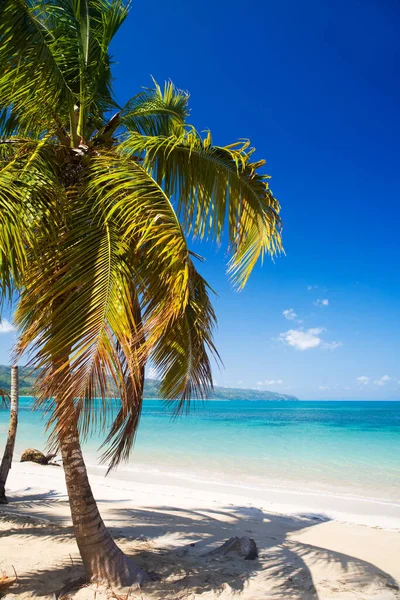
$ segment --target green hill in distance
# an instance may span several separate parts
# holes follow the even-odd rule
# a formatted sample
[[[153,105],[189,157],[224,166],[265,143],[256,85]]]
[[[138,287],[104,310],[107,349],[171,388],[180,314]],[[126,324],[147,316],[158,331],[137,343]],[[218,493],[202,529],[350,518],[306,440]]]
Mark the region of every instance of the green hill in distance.
[[[271,391],[251,389],[234,388],[215,386],[213,391],[210,396],[211,399],[230,400],[299,400],[295,396],[283,394]],[[158,391],[159,381],[152,379],[146,379],[144,389],[144,398],[159,398]]]
[[[259,400],[282,401],[299,400],[295,396],[264,390],[233,388],[215,386],[214,390],[210,397],[211,399],[222,400]],[[36,378],[29,367],[19,366],[19,387],[21,396],[27,396],[32,395],[32,389]],[[144,389],[144,399],[156,399],[160,398],[158,391],[159,381],[152,379],[146,379]],[[11,367],[0,364],[0,388],[9,391],[10,387],[10,379]]]

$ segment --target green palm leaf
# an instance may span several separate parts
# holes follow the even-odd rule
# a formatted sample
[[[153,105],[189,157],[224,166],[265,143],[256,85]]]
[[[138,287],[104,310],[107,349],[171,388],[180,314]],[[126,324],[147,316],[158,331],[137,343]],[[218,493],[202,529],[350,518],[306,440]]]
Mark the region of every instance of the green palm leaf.
[[[91,422],[103,428],[107,420],[109,406],[105,400],[112,395],[124,397],[125,382],[119,354],[122,348],[133,379],[137,375],[137,365],[133,357],[131,338],[136,326],[133,313],[134,306],[131,294],[131,274],[123,260],[123,250],[120,239],[113,225],[92,221],[88,230],[87,207],[76,202],[70,218],[70,228],[58,232],[57,249],[50,246],[25,281],[26,290],[16,312],[16,321],[21,331],[19,351],[24,352],[31,343],[32,367],[41,370],[38,386],[38,403],[47,403],[49,398],[58,397],[57,420],[57,435],[62,435],[64,423],[68,422],[72,411],[76,410],[80,419],[82,435],[86,436],[90,431]],[[102,411],[92,411],[94,398],[103,398]],[[74,204],[73,194],[68,196],[69,205]],[[47,321],[52,313],[52,322]]]
[[[59,211],[58,205],[61,191],[54,172],[54,153],[52,147],[47,145],[45,141],[27,141],[10,139],[18,143],[9,146],[12,150],[8,156],[0,157],[0,296],[3,300],[7,294],[11,298],[13,287],[21,285],[24,273],[29,266],[29,253],[33,254],[38,251],[37,232],[39,228],[47,234],[56,229]]]
[[[135,133],[128,135],[120,147],[123,155],[143,157],[145,167],[164,188],[167,194],[176,198],[180,218],[187,233],[200,238],[211,238],[220,243],[223,232],[227,228],[232,254],[229,272],[240,289],[244,286],[258,258],[266,253],[273,256],[281,250],[281,223],[279,215],[280,206],[268,186],[268,176],[259,174],[257,170],[264,162],[250,162],[253,151],[246,142],[220,147],[212,145],[210,133],[204,139],[193,128],[179,136],[145,136]]]
[[[188,107],[188,94],[175,88],[171,82],[166,82],[163,91],[154,79],[155,88],[145,90],[130,100],[125,107],[121,116],[121,122],[129,131],[141,133],[145,135],[162,135],[166,136],[170,135],[183,133],[183,127],[189,114]]]
[[[46,26],[46,19],[41,18],[43,3],[26,0],[3,0],[0,6],[0,64],[3,65],[0,80],[0,106],[12,108],[13,114],[18,118],[20,131],[41,132],[53,121],[55,115],[65,117],[73,107],[74,97],[65,70],[65,55],[61,52],[62,47]],[[64,20],[65,14],[60,7],[54,7],[60,19]],[[73,37],[68,44],[73,46]]]
[[[163,90],[154,80],[155,89],[146,89],[129,100],[125,107],[114,115],[110,120],[95,136],[92,143],[97,146],[105,143],[109,143],[116,131],[119,135],[126,130],[147,135],[170,135],[174,133],[182,133],[189,113],[188,106],[188,94],[178,89],[170,82],[166,82]]]
[[[178,400],[177,413],[181,412],[184,408],[189,409],[190,401],[199,398],[208,398],[213,387],[210,355],[219,361],[219,356],[213,341],[213,331],[216,326],[216,317],[208,293],[209,286],[197,271],[191,262],[189,272],[189,297],[185,308],[181,315],[172,322],[152,351],[151,360],[161,378],[160,395],[169,400]]]
[[[167,324],[183,311],[188,300],[189,255],[185,237],[170,200],[162,189],[144,169],[141,165],[133,161],[121,159],[118,155],[101,156],[93,161],[90,181],[88,185],[88,193],[94,206],[103,213],[107,222],[111,219],[116,222],[123,240],[129,245],[134,266],[137,289],[141,297],[144,310],[146,341],[143,353],[146,358],[149,351],[147,347],[151,347],[162,333]]]

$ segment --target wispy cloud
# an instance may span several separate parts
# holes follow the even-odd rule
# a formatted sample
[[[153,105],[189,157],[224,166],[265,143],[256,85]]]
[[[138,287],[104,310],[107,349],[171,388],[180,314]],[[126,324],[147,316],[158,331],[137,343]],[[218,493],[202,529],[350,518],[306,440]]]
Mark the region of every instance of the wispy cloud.
[[[329,301],[326,297],[325,299],[317,299],[313,304],[317,307],[325,307],[329,306]]]
[[[257,382],[257,386],[276,385],[281,385],[283,384],[283,380],[279,379],[280,380],[266,380]]]
[[[371,377],[367,376],[369,377],[363,375],[356,378],[357,383],[361,385],[368,385],[372,383],[377,386],[384,386],[387,382],[392,381],[392,379],[389,375],[384,375],[378,379],[372,381]]]
[[[319,387],[318,385],[318,390],[323,391],[329,390],[329,387],[324,385],[320,385]]]
[[[342,346],[343,344],[343,342],[339,341],[333,341],[331,342],[325,342],[322,344],[322,348],[325,349],[330,350],[334,350]]]
[[[292,307],[288,309],[284,310],[282,314],[288,320],[295,320],[297,317],[297,315]]]
[[[9,333],[15,331],[16,328],[8,321],[8,320],[4,319],[0,322],[0,334],[3,333]]]
[[[308,285],[307,288],[308,291],[311,291],[320,289],[318,285]]]
[[[385,375],[380,378],[374,381],[373,383],[376,385],[380,386],[384,386],[387,382],[391,380],[391,377],[387,376],[389,375]]]

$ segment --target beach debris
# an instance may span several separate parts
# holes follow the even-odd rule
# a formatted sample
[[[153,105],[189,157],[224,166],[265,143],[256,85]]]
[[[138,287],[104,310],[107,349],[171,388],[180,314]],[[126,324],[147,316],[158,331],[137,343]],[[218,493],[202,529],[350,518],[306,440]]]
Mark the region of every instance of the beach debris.
[[[17,582],[17,578],[16,576],[8,577],[6,575],[2,575],[1,577],[0,575],[0,594],[3,595],[8,589],[11,586]]]
[[[54,457],[51,455],[46,456],[40,451],[36,449],[29,448],[24,451],[21,456],[20,462],[34,462],[43,465],[47,465],[49,461],[48,456],[51,456],[52,459]]]
[[[56,458],[57,457],[57,453],[51,453],[46,455],[47,464],[53,466],[61,467],[62,465],[60,464],[61,460]]]
[[[219,547],[203,555],[209,557],[220,557],[231,553],[235,553],[246,560],[255,560],[258,556],[258,550],[254,539],[244,536],[242,537],[233,537],[226,541]]]
[[[51,460],[57,457],[57,453],[50,453],[46,455],[46,459],[49,464]]]

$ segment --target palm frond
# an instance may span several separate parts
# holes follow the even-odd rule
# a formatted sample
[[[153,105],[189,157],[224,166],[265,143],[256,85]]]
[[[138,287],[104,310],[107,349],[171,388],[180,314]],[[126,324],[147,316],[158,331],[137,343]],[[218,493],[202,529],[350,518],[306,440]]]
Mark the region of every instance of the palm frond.
[[[130,286],[131,274],[124,265],[120,239],[112,225],[98,222],[94,218],[89,226],[87,206],[75,202],[75,210],[69,216],[71,220],[67,229],[59,232],[59,239],[54,241],[55,247],[48,246],[40,261],[34,261],[25,283],[26,289],[16,312],[16,321],[20,328],[19,352],[25,351],[30,345],[33,356],[32,367],[40,369],[38,401],[46,404],[51,397],[57,398],[57,436],[63,433],[73,412],[79,417],[83,436],[90,434],[90,425],[104,427],[109,415],[106,399],[111,396],[123,397],[125,384],[117,348],[121,348],[128,360],[128,365],[136,378],[136,368],[131,357],[130,340],[135,327]],[[103,411],[97,411],[99,422],[93,421],[93,404],[96,398],[101,399]],[[68,195],[68,202],[74,203],[73,193]]]
[[[111,59],[109,52],[110,42],[127,15],[128,5],[122,0],[59,0],[55,3],[48,0],[3,0],[0,6],[0,64],[4,65],[0,77],[0,106],[6,106],[18,120],[20,131],[42,133],[53,120],[64,126],[71,122],[71,136],[76,146],[80,139],[87,139],[94,130],[102,126],[103,113],[117,106],[112,90]]]
[[[216,317],[208,293],[209,287],[191,262],[189,272],[189,297],[185,308],[181,315],[173,321],[160,338],[153,351],[150,358],[161,378],[160,395],[168,401],[178,401],[176,412],[178,413],[190,407],[190,401],[208,397],[213,388],[211,364],[210,360],[211,356],[219,362],[220,358],[213,341],[213,332],[216,326]]]
[[[36,141],[29,141],[17,139],[15,144],[11,155],[0,157],[0,296],[3,300],[7,295],[10,299],[14,287],[18,288],[22,285],[24,274],[29,266],[29,253],[35,253],[37,249],[37,232],[38,228],[47,233],[57,228],[58,205],[60,194],[60,188],[57,183],[53,164],[55,159],[53,149],[46,144],[46,140]]]
[[[1,387],[0,389],[0,406],[6,407],[9,405],[10,397],[9,393],[3,389]]]
[[[74,5],[76,19],[79,24],[81,82],[79,96],[79,112],[78,135],[83,139],[88,140],[93,131],[103,126],[103,116],[105,111],[118,107],[113,95],[112,87],[111,64],[112,60],[109,51],[111,41],[128,14],[128,3],[124,0],[88,0],[79,2],[75,0]]]
[[[4,142],[14,135],[19,133],[19,124],[18,117],[9,107],[5,107],[0,110],[0,142]]]
[[[55,115],[65,117],[74,105],[74,97],[66,72],[65,55],[59,42],[46,26],[46,22],[42,18],[42,3],[28,0],[3,0],[0,5],[0,63],[2,67],[0,74],[0,105],[11,108],[19,123],[20,131],[34,131],[38,133],[45,131]],[[60,21],[64,22],[65,14],[60,7],[54,6]],[[69,40],[69,47],[73,46],[72,36]],[[64,27],[63,36],[68,29]]]
[[[171,320],[175,319],[184,309],[188,300],[189,253],[181,227],[169,198],[162,189],[146,171],[137,163],[114,154],[99,156],[93,163],[88,192],[92,199],[92,204],[98,206],[103,212],[107,221],[111,219],[117,224],[122,239],[130,246],[134,263],[136,283],[144,308],[144,320],[146,332],[146,343],[143,348],[143,355],[147,359],[148,350]]]
[[[113,135],[126,129],[132,132],[141,133],[145,135],[168,135],[182,133],[189,113],[188,106],[188,94],[178,89],[170,82],[166,82],[163,90],[154,79],[155,89],[146,89],[129,100],[123,109],[117,112],[110,120],[94,137],[93,144],[97,146],[110,142]]]
[[[268,186],[269,176],[257,173],[265,161],[251,162],[253,151],[247,142],[239,142],[226,147],[213,146],[210,133],[203,139],[193,128],[179,136],[145,136],[135,133],[129,134],[119,147],[123,155],[143,157],[144,166],[165,190],[166,194],[175,198],[178,205],[178,212],[186,232],[196,237],[221,241],[223,231],[227,230],[232,256],[229,271],[236,285],[240,288],[244,286],[258,258],[266,253],[273,256],[282,249],[281,236],[280,206]]]
[[[120,408],[110,427],[109,432],[102,446],[104,450],[101,458],[102,462],[109,464],[107,473],[122,461],[127,460],[135,439],[140,420],[143,400],[144,376],[144,363],[141,357],[140,349],[144,341],[143,334],[143,326],[139,301],[132,281],[132,298],[134,299],[136,328],[132,331],[132,335],[129,346],[132,352],[132,357],[135,362],[136,369],[129,369],[126,354],[119,347],[120,368],[125,384],[120,400]]]
[[[151,136],[155,136],[162,135],[166,136],[183,133],[186,120],[189,114],[188,105],[188,94],[178,89],[170,82],[165,82],[163,90],[154,79],[154,89],[146,89],[142,92],[131,99],[124,108],[120,118],[121,122],[129,131]]]

